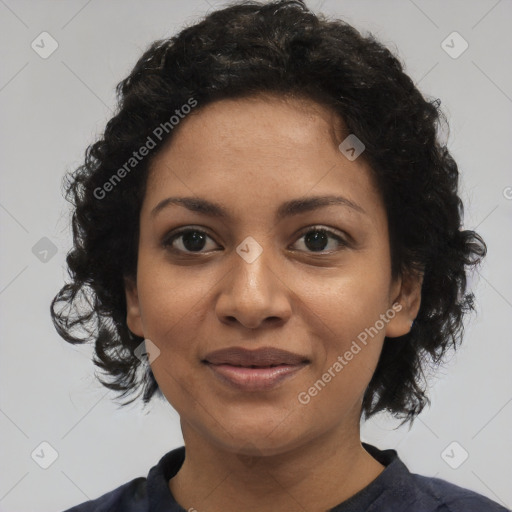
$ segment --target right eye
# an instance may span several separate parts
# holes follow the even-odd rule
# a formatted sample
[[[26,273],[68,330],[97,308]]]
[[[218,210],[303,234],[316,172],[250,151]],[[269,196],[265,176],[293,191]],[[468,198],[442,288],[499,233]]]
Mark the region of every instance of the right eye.
[[[164,247],[168,247],[172,251],[177,253],[194,254],[194,253],[201,254],[205,254],[205,252],[201,252],[206,243],[207,239],[213,240],[205,231],[194,228],[187,228],[176,232],[165,239],[163,243]]]

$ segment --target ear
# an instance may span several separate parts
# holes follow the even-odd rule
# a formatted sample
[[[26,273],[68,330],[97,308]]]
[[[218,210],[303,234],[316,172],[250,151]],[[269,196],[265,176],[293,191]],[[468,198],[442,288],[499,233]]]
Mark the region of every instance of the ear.
[[[125,291],[127,310],[127,324],[130,331],[140,337],[144,337],[141,316],[140,306],[138,296],[137,286],[134,278],[130,277],[124,277],[125,285]]]
[[[388,322],[385,333],[385,337],[398,337],[406,334],[410,332],[412,324],[418,313],[421,302],[421,292],[423,281],[423,273],[410,272],[398,278],[394,285],[392,294],[395,316]]]

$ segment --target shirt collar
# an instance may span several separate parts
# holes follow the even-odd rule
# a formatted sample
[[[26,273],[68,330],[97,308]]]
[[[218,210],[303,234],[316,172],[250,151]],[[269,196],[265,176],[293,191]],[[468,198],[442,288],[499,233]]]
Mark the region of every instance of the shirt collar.
[[[366,451],[386,467],[371,483],[346,501],[332,509],[332,512],[358,512],[362,510],[370,512],[379,510],[379,503],[384,503],[391,492],[395,495],[394,500],[398,498],[396,494],[407,493],[407,483],[410,473],[406,466],[400,459],[394,449],[381,450],[370,444],[361,442]],[[149,512],[186,512],[175,500],[169,488],[168,481],[177,474],[185,459],[185,447],[181,446],[167,453],[161,458],[157,465],[151,468],[147,478],[146,487],[149,505]]]

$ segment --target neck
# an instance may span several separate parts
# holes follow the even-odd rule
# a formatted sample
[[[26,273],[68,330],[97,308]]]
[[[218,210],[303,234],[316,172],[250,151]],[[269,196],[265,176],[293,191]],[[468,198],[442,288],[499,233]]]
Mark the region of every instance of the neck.
[[[182,425],[186,449],[185,461],[176,476],[169,481],[169,487],[175,499],[185,510],[218,512],[230,510],[259,511],[323,511],[332,508],[346,500],[368,485],[383,471],[384,467],[364,450],[360,441],[359,427],[353,432],[341,431],[331,432],[285,452],[269,456],[244,456],[207,441],[188,425]]]

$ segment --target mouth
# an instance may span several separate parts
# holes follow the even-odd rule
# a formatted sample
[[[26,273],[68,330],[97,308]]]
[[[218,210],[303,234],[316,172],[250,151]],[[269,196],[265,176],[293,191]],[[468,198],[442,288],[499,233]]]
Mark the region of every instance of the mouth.
[[[293,376],[310,363],[309,359],[304,356],[272,347],[265,347],[254,350],[247,350],[240,347],[233,347],[213,352],[207,355],[201,362],[209,367],[217,379],[231,387],[245,391],[265,391],[273,389],[285,380]]]

